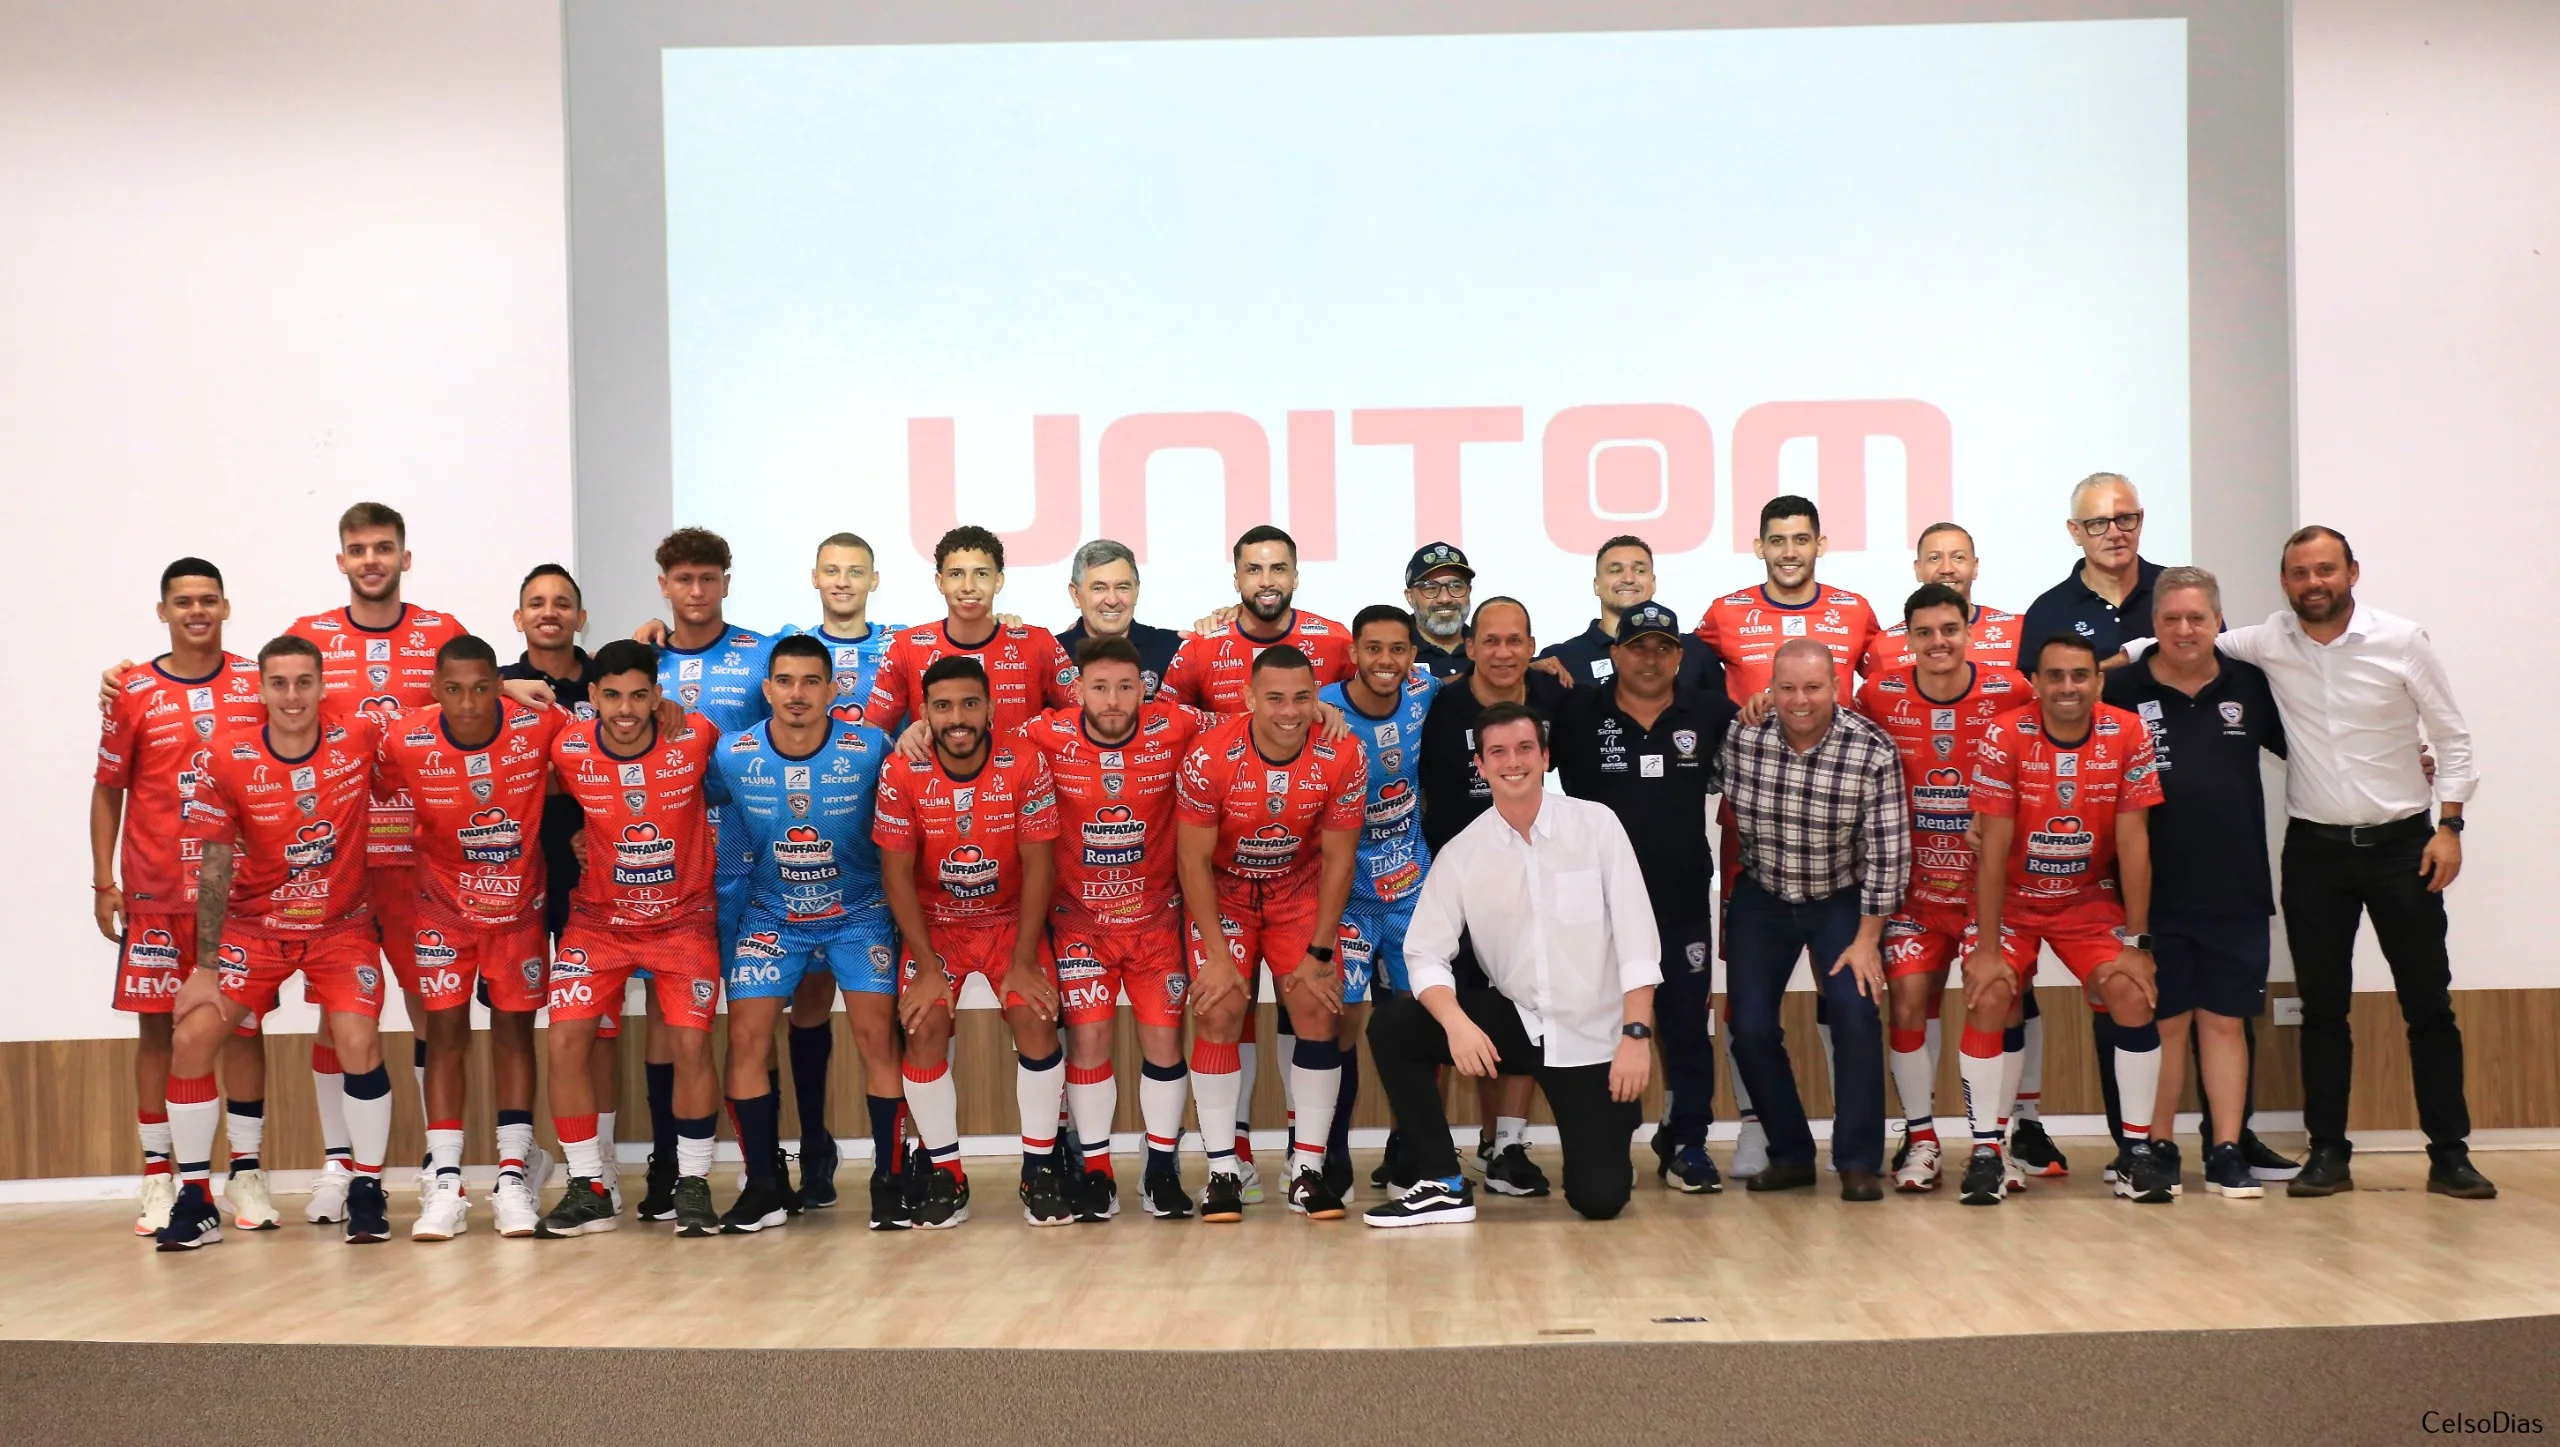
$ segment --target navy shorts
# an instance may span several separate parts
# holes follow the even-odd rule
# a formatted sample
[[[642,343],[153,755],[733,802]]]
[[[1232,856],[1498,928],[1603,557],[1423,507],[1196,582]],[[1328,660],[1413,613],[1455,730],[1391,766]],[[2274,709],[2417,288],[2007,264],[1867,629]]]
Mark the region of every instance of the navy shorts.
[[[2226,920],[2183,920],[2168,924],[2154,922],[2153,939],[2158,991],[2157,1016],[2167,1017],[2198,1009],[2233,1018],[2254,1018],[2263,1012],[2271,955],[2269,923],[2265,918],[2245,917]]]

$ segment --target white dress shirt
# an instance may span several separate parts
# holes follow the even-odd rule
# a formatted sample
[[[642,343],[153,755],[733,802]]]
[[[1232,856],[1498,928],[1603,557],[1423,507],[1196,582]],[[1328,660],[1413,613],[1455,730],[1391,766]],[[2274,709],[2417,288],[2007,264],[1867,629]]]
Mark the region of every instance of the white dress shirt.
[[[1608,1063],[1617,1051],[1626,992],[1660,983],[1660,940],[1633,846],[1617,816],[1603,804],[1548,792],[1525,840],[1495,807],[1461,830],[1432,860],[1403,945],[1409,985],[1416,994],[1435,986],[1454,987],[1451,967],[1462,929],[1470,932],[1476,958],[1491,983],[1516,1006],[1529,1039],[1542,1045],[1546,1065],[1568,1067]]]
[[[2288,740],[2287,809],[2292,817],[2329,825],[2379,825],[2428,810],[2431,792],[2417,754],[2422,738],[2436,759],[2432,796],[2449,803],[2467,803],[2477,786],[2469,733],[2454,700],[2443,667],[2426,632],[2413,622],[2358,602],[2342,635],[2326,645],[2312,640],[2291,611],[2278,611],[2266,623],[2232,629],[2215,640],[2224,653],[2255,663],[2265,672],[2281,711]]]

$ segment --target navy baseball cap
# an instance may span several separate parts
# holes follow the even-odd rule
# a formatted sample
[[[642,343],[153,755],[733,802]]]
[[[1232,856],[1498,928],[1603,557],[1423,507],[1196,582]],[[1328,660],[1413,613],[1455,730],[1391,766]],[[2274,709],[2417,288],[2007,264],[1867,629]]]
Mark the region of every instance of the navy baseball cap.
[[[1433,572],[1454,568],[1471,580],[1475,574],[1463,551],[1452,544],[1434,540],[1412,554],[1405,571],[1405,587],[1411,588]]]
[[[1678,642],[1682,636],[1676,617],[1670,610],[1655,602],[1648,601],[1624,612],[1621,616],[1614,638],[1615,643],[1626,643],[1645,633],[1660,633]]]

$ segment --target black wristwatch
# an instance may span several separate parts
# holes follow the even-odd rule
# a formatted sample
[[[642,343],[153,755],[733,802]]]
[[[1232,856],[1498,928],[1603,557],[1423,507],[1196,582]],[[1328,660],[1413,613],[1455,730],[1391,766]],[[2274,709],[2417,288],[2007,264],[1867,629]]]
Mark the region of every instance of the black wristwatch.
[[[2148,952],[2153,949],[2153,936],[2148,933],[2128,935],[2124,941],[2128,948]]]
[[[1652,1038],[1653,1031],[1651,1026],[1642,1022],[1627,1022],[1622,1024],[1621,1033],[1624,1037],[1641,1041]]]
[[[1335,952],[1332,947],[1317,945],[1310,945],[1307,950],[1307,954],[1321,962],[1331,963],[1335,956]]]
[[[2441,816],[2437,822],[2437,829],[2450,830],[2458,836],[2464,832],[2465,821],[2463,816]]]

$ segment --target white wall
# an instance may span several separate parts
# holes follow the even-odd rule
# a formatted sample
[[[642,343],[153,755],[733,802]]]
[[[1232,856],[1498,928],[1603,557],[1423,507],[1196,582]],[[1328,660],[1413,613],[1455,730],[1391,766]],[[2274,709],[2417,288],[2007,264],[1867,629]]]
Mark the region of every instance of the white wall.
[[[85,821],[97,718],[87,701],[101,665],[166,647],[151,611],[160,567],[191,552],[223,566],[236,604],[229,645],[249,653],[294,616],[346,600],[332,563],[334,516],[353,500],[382,499],[407,513],[417,562],[409,593],[509,645],[515,582],[535,561],[567,558],[571,540],[561,68],[557,7],[548,0],[207,0],[0,0],[0,488],[13,555],[4,671],[23,704],[0,718],[0,782],[14,825],[0,841],[12,936],[0,963],[0,1039],[122,1035],[131,1028],[108,1009],[113,955],[90,922]]]
[[[2549,561],[2560,516],[2554,473],[2560,469],[2560,5],[2547,0],[2298,0],[2295,9],[2294,113],[2299,515],[2348,534],[2364,567],[2361,599],[2426,623],[2446,659],[2473,731],[2484,784],[2470,811],[2465,873],[2451,896],[2456,984],[2472,987],[2560,986],[2549,920],[2550,823],[2560,812],[2549,730],[2560,709],[2560,683],[2544,654],[2553,615]],[[2358,985],[2387,989],[2389,976],[2368,935]]]

